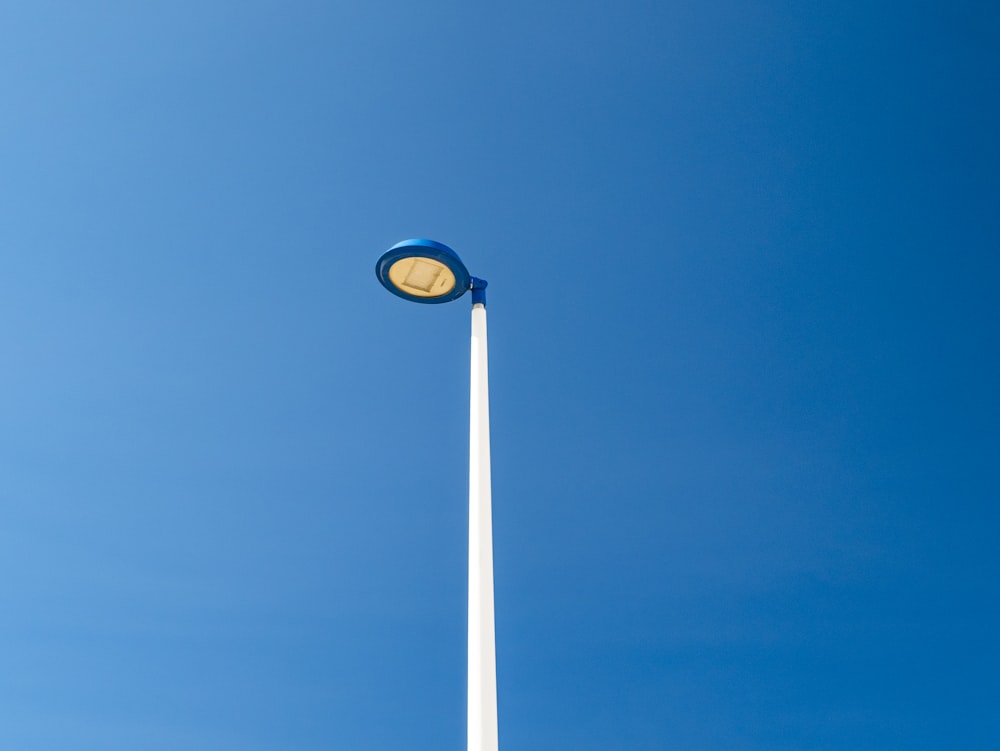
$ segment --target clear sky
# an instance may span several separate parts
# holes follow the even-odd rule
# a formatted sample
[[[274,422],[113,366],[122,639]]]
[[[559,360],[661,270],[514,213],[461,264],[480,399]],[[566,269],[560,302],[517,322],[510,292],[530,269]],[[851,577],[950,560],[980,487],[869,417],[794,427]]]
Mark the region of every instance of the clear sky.
[[[1000,595],[998,274],[1000,270],[1000,13],[988,2],[349,2],[5,2],[0,5],[0,747],[20,751],[464,750],[469,298],[444,306],[413,306],[386,293],[373,276],[375,259],[399,239],[427,236],[456,248],[475,275],[489,279],[499,714],[502,751],[998,749]]]

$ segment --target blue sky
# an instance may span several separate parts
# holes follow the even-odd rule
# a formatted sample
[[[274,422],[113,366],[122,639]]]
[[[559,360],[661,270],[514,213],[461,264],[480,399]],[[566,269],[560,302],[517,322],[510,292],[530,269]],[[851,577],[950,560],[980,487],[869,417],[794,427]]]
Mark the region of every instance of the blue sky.
[[[0,16],[0,746],[21,749],[175,750],[464,749],[468,305],[413,306],[386,294],[372,274],[377,256],[400,239],[426,236],[451,245],[489,286],[499,713],[501,749],[990,749],[998,745],[998,398],[997,276],[1000,233],[998,14],[984,3],[714,3],[588,2],[2,3]]]

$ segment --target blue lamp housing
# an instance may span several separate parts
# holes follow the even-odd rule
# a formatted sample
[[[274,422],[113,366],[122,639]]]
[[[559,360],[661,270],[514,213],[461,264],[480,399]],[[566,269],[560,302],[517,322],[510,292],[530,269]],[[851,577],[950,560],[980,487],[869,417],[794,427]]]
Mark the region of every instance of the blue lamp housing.
[[[404,299],[419,303],[432,304],[447,302],[456,299],[473,287],[473,279],[455,251],[443,244],[431,240],[417,238],[403,241],[393,246],[380,257],[376,265],[376,275],[381,284],[392,293]]]

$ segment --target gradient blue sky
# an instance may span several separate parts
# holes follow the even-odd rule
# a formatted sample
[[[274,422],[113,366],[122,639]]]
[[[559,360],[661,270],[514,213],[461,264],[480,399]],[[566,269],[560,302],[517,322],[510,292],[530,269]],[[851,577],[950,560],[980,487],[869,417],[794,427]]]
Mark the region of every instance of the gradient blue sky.
[[[402,238],[425,236],[452,245],[489,287],[500,737],[503,751],[993,749],[1000,745],[998,654],[998,273],[1000,269],[1000,14],[988,3],[517,2],[450,2],[2,2],[0,18],[0,747],[24,751],[464,749],[468,305],[412,306],[385,293],[372,274],[377,255]]]

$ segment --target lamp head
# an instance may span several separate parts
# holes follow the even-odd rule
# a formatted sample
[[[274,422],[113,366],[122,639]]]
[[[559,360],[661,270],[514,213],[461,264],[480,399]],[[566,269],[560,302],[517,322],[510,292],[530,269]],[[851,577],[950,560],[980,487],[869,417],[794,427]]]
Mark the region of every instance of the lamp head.
[[[382,255],[376,265],[376,275],[383,286],[395,295],[411,301],[423,303],[441,303],[453,300],[464,294],[472,285],[472,277],[456,253],[446,245],[427,239],[410,239],[396,244]]]

